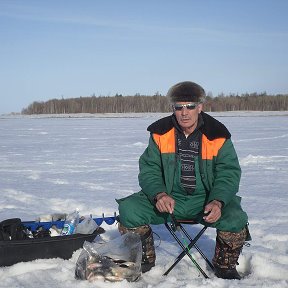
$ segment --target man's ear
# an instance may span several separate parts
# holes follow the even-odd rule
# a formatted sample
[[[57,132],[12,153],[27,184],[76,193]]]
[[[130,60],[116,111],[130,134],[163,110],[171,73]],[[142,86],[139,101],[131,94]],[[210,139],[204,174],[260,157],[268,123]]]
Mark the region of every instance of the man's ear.
[[[197,108],[198,110],[198,114],[200,114],[203,108],[203,104],[201,103],[200,103]]]

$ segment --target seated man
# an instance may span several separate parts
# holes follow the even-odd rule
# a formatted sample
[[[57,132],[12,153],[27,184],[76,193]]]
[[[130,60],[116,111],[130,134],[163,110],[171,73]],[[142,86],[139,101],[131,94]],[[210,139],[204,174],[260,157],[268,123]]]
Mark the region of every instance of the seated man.
[[[161,119],[149,126],[147,130],[151,133],[148,146],[139,159],[139,183],[142,190],[125,198],[117,200],[119,207],[119,230],[122,234],[132,230],[140,235],[143,245],[142,272],[150,270],[155,264],[156,259],[152,231],[149,224],[161,224],[171,220],[170,216],[173,212],[176,219],[195,219],[200,223],[217,229],[215,253],[212,261],[215,267],[215,276],[226,279],[241,279],[236,269],[236,264],[244,243],[249,233],[247,227],[248,216],[242,209],[240,204],[241,198],[236,196],[239,186],[241,171],[236,153],[231,140],[231,135],[224,125],[212,117],[202,111],[205,94],[204,88],[195,83],[186,81],[179,83],[171,87],[167,95],[172,104],[174,114]]]

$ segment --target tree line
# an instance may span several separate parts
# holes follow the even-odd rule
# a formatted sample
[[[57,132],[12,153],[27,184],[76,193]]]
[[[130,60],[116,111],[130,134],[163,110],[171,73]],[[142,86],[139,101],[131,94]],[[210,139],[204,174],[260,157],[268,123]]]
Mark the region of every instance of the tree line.
[[[115,96],[102,96],[96,97],[95,95],[88,97],[54,99],[43,102],[39,102],[35,101],[26,108],[23,109],[21,113],[29,115],[34,114],[58,114],[81,113],[143,113],[148,112],[152,113],[157,112],[171,112],[171,105],[166,97],[158,93],[154,94],[156,95],[150,96],[137,94],[133,96],[124,96],[116,94]],[[209,95],[206,98],[204,110],[209,112],[228,111],[288,111],[288,94],[267,95],[266,93],[247,93],[245,94],[237,95],[233,94],[227,95],[221,94],[216,97]]]

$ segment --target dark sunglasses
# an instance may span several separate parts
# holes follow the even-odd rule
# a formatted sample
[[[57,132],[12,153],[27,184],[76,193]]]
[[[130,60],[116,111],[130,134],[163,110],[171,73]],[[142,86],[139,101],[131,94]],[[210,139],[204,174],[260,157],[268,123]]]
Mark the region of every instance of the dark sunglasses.
[[[175,104],[173,105],[173,109],[176,111],[181,111],[184,107],[188,109],[189,110],[193,110],[201,103],[189,103],[187,104]]]

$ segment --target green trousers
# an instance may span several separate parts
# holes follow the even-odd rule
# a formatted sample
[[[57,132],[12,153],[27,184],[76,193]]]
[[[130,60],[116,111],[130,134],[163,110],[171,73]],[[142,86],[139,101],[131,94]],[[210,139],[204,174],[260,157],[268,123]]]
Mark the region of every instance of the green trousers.
[[[221,217],[216,223],[206,223],[203,219],[204,206],[207,195],[200,177],[198,161],[195,164],[196,180],[196,189],[191,195],[187,195],[187,193],[180,183],[180,162],[176,173],[175,182],[173,186],[172,196],[175,201],[174,214],[176,218],[181,220],[194,219],[204,225],[215,228],[221,231],[225,231],[237,233],[241,231],[248,222],[247,214],[241,209],[241,197],[235,196],[226,206],[222,208]],[[128,228],[132,228],[152,224],[162,224],[171,220],[169,213],[160,213],[155,206],[142,191],[128,196],[128,197],[116,200],[119,205],[119,214],[121,224]]]
[[[222,209],[222,216],[216,223],[207,223],[202,219],[203,215],[203,203],[197,207],[195,204],[194,197],[185,196],[181,199],[174,197],[176,204],[175,203],[174,214],[177,219],[196,219],[199,223],[221,230],[219,231],[240,232],[247,223],[248,222],[248,218],[246,214],[242,209],[240,205],[240,197],[236,196],[231,202]],[[120,220],[121,224],[128,228],[132,228],[151,224],[162,224],[170,220],[170,215],[167,213],[160,213],[155,206],[148,199],[144,193],[141,191],[126,197],[118,200]]]

